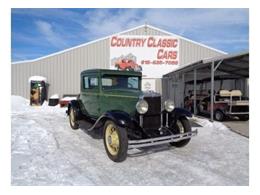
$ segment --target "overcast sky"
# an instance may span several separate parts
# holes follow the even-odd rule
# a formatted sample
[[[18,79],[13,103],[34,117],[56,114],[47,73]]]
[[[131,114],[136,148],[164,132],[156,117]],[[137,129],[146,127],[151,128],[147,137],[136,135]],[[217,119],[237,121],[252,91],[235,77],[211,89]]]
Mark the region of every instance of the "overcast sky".
[[[12,9],[12,61],[16,61],[32,59],[36,58],[62,50],[99,38],[135,27],[146,23],[173,33],[224,51],[230,53],[234,53],[248,50],[249,44],[249,9],[208,9],[204,8],[202,9]]]

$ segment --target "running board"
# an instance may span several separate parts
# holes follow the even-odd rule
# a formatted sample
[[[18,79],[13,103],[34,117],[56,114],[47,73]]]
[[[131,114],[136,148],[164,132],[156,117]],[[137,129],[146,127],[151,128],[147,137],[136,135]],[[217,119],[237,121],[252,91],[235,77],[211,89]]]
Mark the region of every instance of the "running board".
[[[168,136],[159,137],[147,139],[135,140],[129,140],[128,143],[128,149],[131,149],[145,147],[150,146],[159,145],[172,142],[177,142],[183,140],[188,139],[192,137],[197,135],[198,133],[197,129],[193,130],[193,131],[181,134],[177,134]]]

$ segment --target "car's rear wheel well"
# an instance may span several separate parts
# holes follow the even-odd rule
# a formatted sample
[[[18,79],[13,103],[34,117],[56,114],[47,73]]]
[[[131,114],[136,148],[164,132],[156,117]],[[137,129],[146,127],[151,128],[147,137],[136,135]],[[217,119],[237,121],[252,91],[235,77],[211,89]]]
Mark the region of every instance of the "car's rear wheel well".
[[[82,116],[81,110],[80,107],[79,102],[78,100],[75,100],[71,101],[68,105],[68,109],[67,113],[69,116],[70,110],[73,108],[74,109],[76,113],[75,112],[76,118],[77,120],[81,120]]]

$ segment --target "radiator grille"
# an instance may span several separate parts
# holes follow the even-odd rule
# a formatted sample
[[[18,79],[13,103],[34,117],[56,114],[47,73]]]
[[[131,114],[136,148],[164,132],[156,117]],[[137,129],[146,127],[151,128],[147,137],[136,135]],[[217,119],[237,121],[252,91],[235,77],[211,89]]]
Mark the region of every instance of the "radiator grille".
[[[144,98],[147,102],[149,106],[148,112],[144,115],[155,115],[160,113],[161,111],[161,97],[159,96],[155,96],[157,97],[146,97]]]
[[[155,96],[157,97],[146,97],[144,98],[147,102],[149,106],[147,113],[144,115],[143,122],[143,128],[148,129],[156,129],[160,128],[161,124],[161,117],[160,112],[161,114],[161,97],[159,96]]]

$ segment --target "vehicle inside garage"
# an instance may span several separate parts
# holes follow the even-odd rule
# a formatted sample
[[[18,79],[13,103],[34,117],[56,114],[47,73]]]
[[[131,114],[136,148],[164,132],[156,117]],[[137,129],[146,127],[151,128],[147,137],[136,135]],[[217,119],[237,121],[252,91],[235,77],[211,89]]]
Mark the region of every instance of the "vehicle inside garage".
[[[206,59],[189,64],[163,76],[163,86],[162,88],[165,100],[169,98],[173,99],[176,105],[187,108],[195,114],[206,112],[210,115],[210,120],[222,120],[227,117],[232,116],[237,116],[243,120],[248,120],[249,114],[249,52],[239,53],[240,54],[223,55],[219,57]]]

